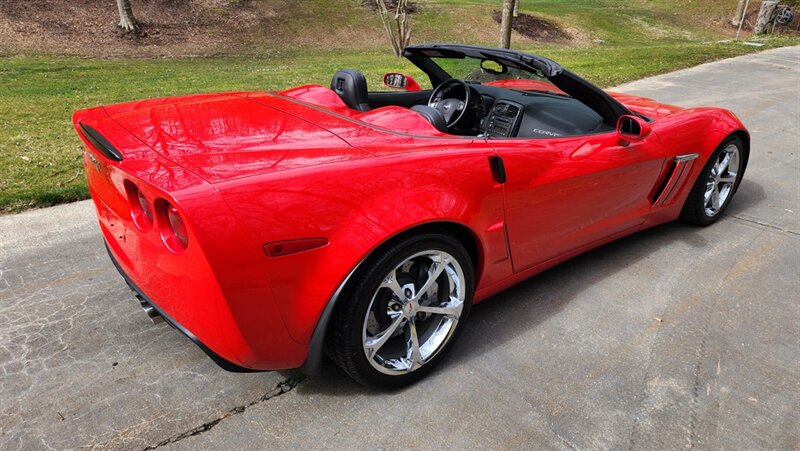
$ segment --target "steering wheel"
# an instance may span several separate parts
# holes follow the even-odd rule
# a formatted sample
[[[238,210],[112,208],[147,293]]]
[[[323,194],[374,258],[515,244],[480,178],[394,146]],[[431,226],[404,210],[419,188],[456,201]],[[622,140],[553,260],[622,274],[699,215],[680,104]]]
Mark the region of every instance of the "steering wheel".
[[[446,121],[448,129],[457,124],[465,115],[471,100],[471,90],[467,84],[463,81],[458,79],[449,79],[438,86],[432,93],[428,102],[428,106],[440,112]],[[459,86],[464,93],[463,98],[450,97],[444,98],[444,94],[448,94]]]

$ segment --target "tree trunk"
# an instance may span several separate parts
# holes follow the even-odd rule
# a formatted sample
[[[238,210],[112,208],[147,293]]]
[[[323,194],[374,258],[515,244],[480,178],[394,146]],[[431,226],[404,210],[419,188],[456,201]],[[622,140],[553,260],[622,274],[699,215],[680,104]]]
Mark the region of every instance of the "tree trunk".
[[[519,8],[521,0],[515,0],[514,2],[513,13],[513,17],[515,17],[515,18],[519,16]]]
[[[138,24],[133,14],[131,5],[130,0],[116,0],[118,8],[120,19],[118,26],[123,30],[127,32],[136,31],[138,28]]]
[[[755,35],[761,34],[765,34],[769,32],[769,26],[775,12],[778,2],[777,0],[764,0],[761,4],[757,20],[753,31]]]
[[[514,0],[503,0],[503,6],[502,6],[500,30],[501,38],[500,44],[501,48],[510,48],[511,39],[512,23],[513,17],[512,17],[514,5]]]
[[[746,0],[738,0],[736,9],[731,22],[733,26],[739,26],[741,22]]]
[[[410,43],[411,31],[411,24],[408,15],[408,0],[398,0],[394,11],[389,10],[385,0],[375,0],[384,28],[389,36],[393,51],[395,56],[401,57],[406,46]]]

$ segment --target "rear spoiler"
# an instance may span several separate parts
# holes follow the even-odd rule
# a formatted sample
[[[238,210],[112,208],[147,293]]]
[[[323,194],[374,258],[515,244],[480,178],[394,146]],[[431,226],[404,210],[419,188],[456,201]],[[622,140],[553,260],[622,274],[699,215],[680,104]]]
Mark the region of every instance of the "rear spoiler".
[[[109,142],[101,134],[91,127],[83,123],[79,123],[79,129],[84,138],[92,144],[96,150],[102,153],[105,157],[114,161],[122,161],[123,159],[122,154]]]

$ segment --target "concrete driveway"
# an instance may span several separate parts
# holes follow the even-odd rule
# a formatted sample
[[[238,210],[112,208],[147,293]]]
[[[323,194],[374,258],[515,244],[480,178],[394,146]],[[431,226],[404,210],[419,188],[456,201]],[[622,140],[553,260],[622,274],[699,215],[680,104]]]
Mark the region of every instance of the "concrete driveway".
[[[800,448],[800,134],[800,46],[727,60],[640,81],[616,89],[686,106],[713,105],[732,108],[752,131],[753,150],[746,178],[725,217],[708,229],[673,223],[637,234],[574,259],[501,294],[474,309],[470,323],[451,357],[429,379],[399,393],[381,393],[357,386],[333,365],[326,365],[322,375],[301,380],[291,373],[230,374],[220,369],[184,337],[164,324],[153,326],[131,300],[125,284],[106,257],[89,201],[0,218],[0,449],[101,447],[122,448],[459,448],[671,448]]]

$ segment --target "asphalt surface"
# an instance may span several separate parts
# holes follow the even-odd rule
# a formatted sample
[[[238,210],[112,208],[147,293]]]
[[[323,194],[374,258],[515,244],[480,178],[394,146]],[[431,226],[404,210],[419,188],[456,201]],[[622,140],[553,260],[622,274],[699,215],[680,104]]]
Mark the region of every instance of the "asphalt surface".
[[[736,58],[635,82],[616,89],[686,106],[714,105],[733,109],[753,133],[752,154],[746,177],[724,218],[708,229],[673,223],[631,236],[576,258],[476,306],[461,341],[447,361],[428,379],[399,393],[381,393],[357,386],[333,365],[325,365],[322,375],[298,381],[293,373],[230,374],[218,368],[195,346],[167,325],[150,325],[105,254],[90,202],[82,202],[0,218],[0,449],[100,447],[123,448],[471,448],[657,448],[798,449],[800,442],[800,160],[800,46]]]

